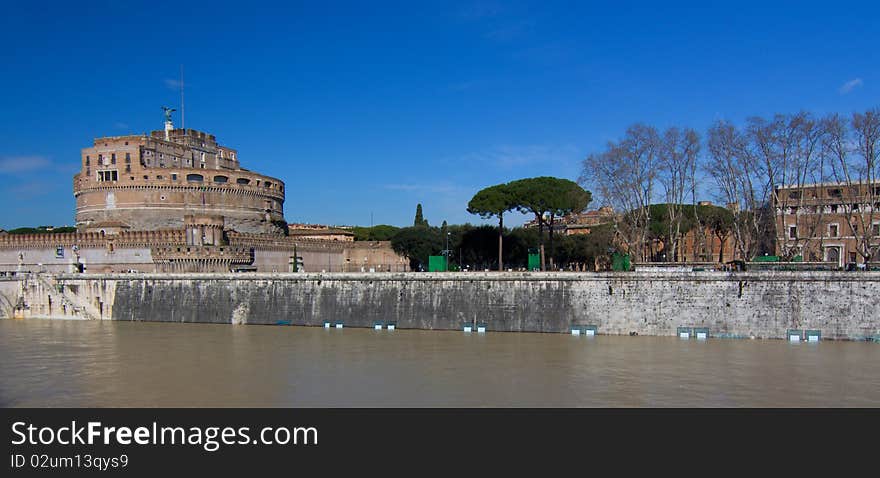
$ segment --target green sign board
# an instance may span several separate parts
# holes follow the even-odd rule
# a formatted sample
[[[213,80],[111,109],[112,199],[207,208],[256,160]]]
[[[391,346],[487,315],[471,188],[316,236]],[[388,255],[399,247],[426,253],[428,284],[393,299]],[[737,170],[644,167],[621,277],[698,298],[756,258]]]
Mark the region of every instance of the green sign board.
[[[766,256],[757,256],[753,258],[753,262],[779,262],[780,258],[777,256],[764,255]]]
[[[528,253],[528,271],[536,271],[540,270],[540,255],[537,253]]]
[[[447,271],[447,267],[446,260],[445,256],[429,256],[429,260],[428,269],[429,272],[443,272]]]
[[[612,271],[629,271],[632,269],[629,254],[624,254],[614,253],[612,256]]]

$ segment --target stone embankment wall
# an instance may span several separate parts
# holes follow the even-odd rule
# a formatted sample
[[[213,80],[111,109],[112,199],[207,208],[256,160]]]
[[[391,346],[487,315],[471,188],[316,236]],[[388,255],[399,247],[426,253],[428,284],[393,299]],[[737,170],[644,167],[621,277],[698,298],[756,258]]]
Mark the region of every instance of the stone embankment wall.
[[[66,302],[82,309],[87,318],[110,318],[117,320],[222,323],[321,325],[324,320],[343,322],[346,327],[372,327],[374,321],[395,322],[398,328],[459,329],[466,323],[485,323],[489,331],[568,332],[572,326],[596,326],[600,334],[676,335],[677,327],[706,327],[712,337],[784,338],[788,329],[820,329],[823,338],[860,340],[880,335],[880,272],[762,272],[740,273],[704,272],[630,273],[484,273],[210,274],[155,274],[57,275],[53,279]],[[33,291],[27,300],[39,301],[41,296],[49,297],[48,288],[38,284],[24,289]],[[32,303],[28,307],[48,312],[47,307]]]
[[[14,309],[19,297],[21,294],[21,289],[22,281],[12,278],[0,277],[0,318],[13,317],[14,315]]]

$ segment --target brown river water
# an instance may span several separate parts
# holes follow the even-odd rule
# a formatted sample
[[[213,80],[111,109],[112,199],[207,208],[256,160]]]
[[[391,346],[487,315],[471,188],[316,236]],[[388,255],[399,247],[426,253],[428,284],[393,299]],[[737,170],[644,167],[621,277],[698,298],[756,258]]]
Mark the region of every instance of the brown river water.
[[[789,343],[781,340],[712,339],[702,341],[663,337],[598,336],[578,337],[562,334],[510,333],[467,334],[460,331],[329,329],[307,327],[33,320],[0,320],[0,406],[9,407],[590,407],[821,407],[880,406],[880,344],[868,342]]]

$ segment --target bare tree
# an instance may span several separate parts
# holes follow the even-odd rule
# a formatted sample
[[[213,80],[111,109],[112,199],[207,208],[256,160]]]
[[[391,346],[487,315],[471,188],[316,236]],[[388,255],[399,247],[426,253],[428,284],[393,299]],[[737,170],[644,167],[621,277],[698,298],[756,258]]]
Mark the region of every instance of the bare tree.
[[[657,153],[659,172],[659,180],[663,187],[667,205],[668,229],[667,236],[669,243],[665,248],[671,251],[671,260],[680,261],[680,244],[682,237],[682,220],[687,210],[685,203],[687,193],[695,189],[694,182],[697,160],[700,148],[700,137],[693,129],[681,129],[674,127],[666,130],[659,142]]]
[[[709,154],[705,167],[707,173],[714,179],[720,199],[728,205],[734,205],[733,237],[738,255],[744,259],[752,258],[758,251],[759,238],[765,233],[766,222],[761,216],[770,197],[770,189],[754,156],[749,150],[747,137],[731,123],[726,121],[719,121],[709,128],[707,141]]]
[[[878,158],[880,154],[880,109],[875,108],[863,113],[855,113],[849,122],[836,114],[825,121],[828,133],[825,145],[830,152],[833,176],[842,186],[841,206],[845,213],[845,217],[857,243],[857,251],[865,263],[880,254],[878,250],[880,237],[880,184],[878,184],[880,169]]]
[[[775,218],[774,236],[782,256],[789,259],[811,250],[816,242],[822,239],[821,227],[824,208],[816,208],[815,200],[806,194],[806,185],[823,183],[826,178],[822,146],[825,133],[824,122],[817,121],[808,113],[802,112],[791,116],[777,115],[773,126],[776,130],[775,139],[771,147],[776,150],[776,170],[772,171],[774,188],[773,198]],[[786,216],[793,217],[796,234],[786,234],[784,220]]]
[[[588,156],[583,163],[583,169],[579,182],[598,194],[602,204],[611,206],[618,212],[615,216],[616,239],[627,252],[640,255],[642,261],[646,259],[645,252],[650,220],[648,207],[653,199],[657,170],[657,155],[658,133],[653,127],[642,124],[635,124],[628,128],[623,138],[618,142],[609,142],[604,152]]]

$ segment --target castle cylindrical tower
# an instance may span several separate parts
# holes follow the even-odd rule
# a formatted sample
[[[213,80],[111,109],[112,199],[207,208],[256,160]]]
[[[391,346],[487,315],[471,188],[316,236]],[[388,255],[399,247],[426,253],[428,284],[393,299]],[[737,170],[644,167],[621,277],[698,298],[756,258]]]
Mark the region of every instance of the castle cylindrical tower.
[[[281,180],[243,169],[239,165],[236,151],[217,144],[213,135],[194,130],[168,129],[153,132],[148,136],[125,136],[97,138],[93,146],[82,150],[82,169],[74,178],[77,227],[83,231],[99,231],[179,229],[184,227],[184,216],[202,216],[223,217],[226,229],[252,233],[278,233],[284,229],[283,205],[285,197],[284,184]]]

